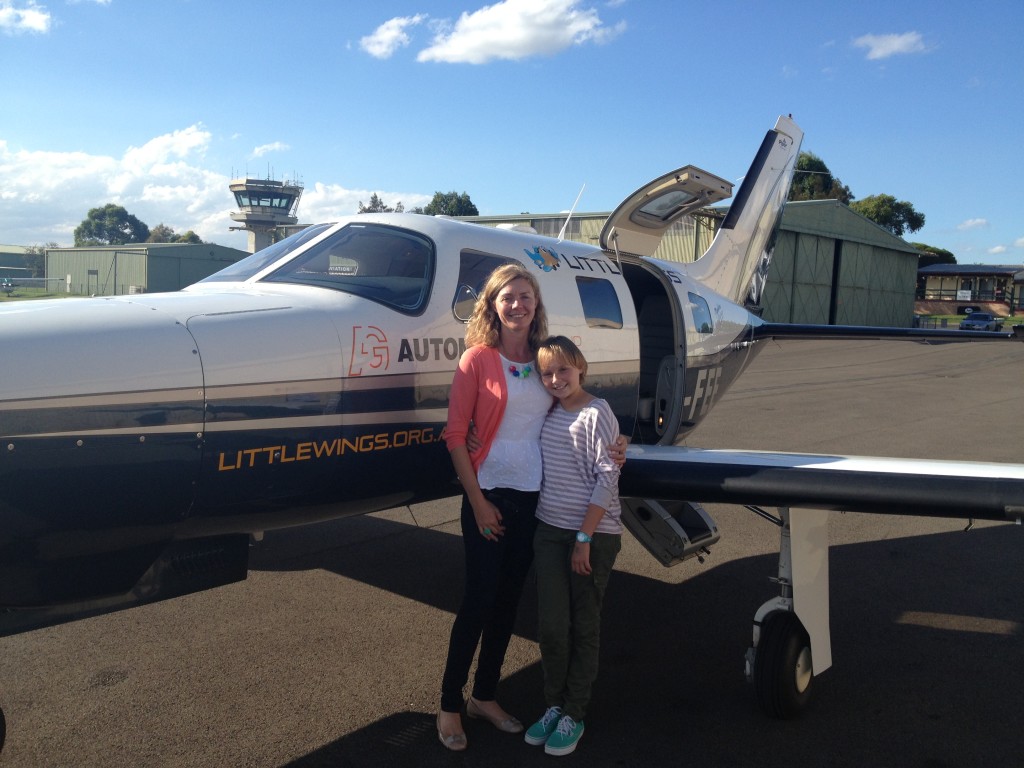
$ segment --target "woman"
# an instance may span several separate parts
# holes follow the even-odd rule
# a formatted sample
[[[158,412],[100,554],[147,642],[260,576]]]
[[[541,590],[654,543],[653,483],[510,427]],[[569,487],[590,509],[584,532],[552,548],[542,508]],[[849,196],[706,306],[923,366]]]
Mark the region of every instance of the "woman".
[[[480,649],[472,693],[466,705],[467,716],[485,719],[504,732],[519,733],[524,729],[520,721],[507,713],[495,700],[502,665],[512,632],[523,584],[533,558],[532,544],[537,522],[535,514],[542,474],[540,431],[553,401],[536,375],[535,351],[547,336],[546,315],[536,277],[522,264],[507,264],[493,271],[484,285],[467,328],[466,348],[454,377],[450,393],[446,443],[464,491],[460,518],[465,552],[465,595],[452,627],[437,724],[439,740],[451,751],[465,750],[467,741],[461,720],[463,692],[476,649]],[[466,443],[471,423],[481,448],[471,454]],[[610,456],[619,463],[624,460],[624,438]]]

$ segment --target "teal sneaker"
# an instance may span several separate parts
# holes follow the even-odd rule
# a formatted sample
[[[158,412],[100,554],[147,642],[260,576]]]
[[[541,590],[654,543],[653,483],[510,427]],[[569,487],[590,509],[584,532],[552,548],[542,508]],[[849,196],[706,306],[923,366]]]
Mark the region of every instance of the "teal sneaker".
[[[525,738],[526,743],[533,745],[538,745],[545,744],[558,725],[559,719],[561,716],[561,707],[554,706],[547,709],[543,716],[526,731]]]
[[[576,749],[578,743],[584,732],[584,723],[575,721],[572,717],[565,715],[558,722],[556,727],[545,744],[545,753],[558,756],[570,754]]]

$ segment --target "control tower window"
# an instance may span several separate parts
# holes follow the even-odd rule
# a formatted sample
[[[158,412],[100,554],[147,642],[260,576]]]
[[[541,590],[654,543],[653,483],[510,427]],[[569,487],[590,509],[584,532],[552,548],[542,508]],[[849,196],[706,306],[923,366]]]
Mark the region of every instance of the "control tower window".
[[[267,207],[278,208],[286,210],[290,209],[294,199],[294,195],[283,194],[275,195],[264,192],[250,191],[241,191],[235,193],[236,202],[239,207]]]

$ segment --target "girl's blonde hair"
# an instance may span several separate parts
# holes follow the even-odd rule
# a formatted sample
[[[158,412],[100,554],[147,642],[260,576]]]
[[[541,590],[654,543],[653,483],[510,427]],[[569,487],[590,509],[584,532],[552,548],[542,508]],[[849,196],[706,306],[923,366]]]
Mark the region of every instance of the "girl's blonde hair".
[[[586,359],[575,343],[565,336],[550,336],[541,343],[536,352],[538,368],[541,371],[550,360],[559,360],[579,370],[580,374],[580,386],[584,383],[588,367]]]
[[[536,303],[534,314],[529,333],[529,343],[532,350],[536,351],[541,342],[547,335],[547,322],[546,313],[541,296],[540,285],[536,278],[524,265],[517,263],[509,263],[495,269],[489,276],[477,298],[466,332],[466,343],[468,347],[481,344],[495,348],[499,344],[501,323],[494,306],[497,296],[504,287],[513,280],[522,279],[528,281],[535,295]]]

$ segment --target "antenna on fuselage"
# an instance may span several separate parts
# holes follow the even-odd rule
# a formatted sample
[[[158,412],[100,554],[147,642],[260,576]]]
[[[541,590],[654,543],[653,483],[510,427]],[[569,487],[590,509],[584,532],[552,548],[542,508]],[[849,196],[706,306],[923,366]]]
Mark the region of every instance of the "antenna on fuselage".
[[[581,188],[566,219],[561,228],[557,238],[557,242],[561,242],[564,238],[565,233],[572,215],[582,195],[585,188],[585,182]]]

